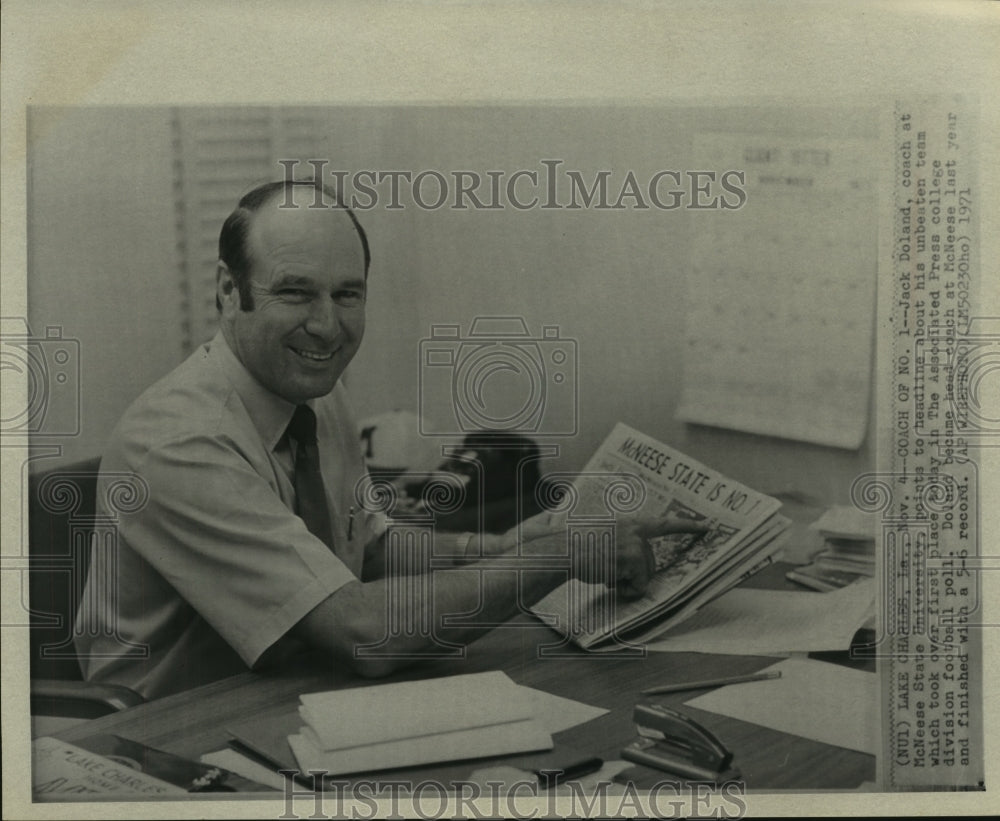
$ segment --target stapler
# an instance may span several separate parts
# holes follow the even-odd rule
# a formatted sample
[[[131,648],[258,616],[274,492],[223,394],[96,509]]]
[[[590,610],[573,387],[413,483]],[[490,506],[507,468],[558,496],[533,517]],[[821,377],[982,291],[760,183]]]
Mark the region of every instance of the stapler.
[[[716,736],[689,717],[675,710],[659,705],[640,705],[635,706],[633,716],[640,738],[622,750],[622,757],[628,760],[695,780],[722,783],[738,779],[741,773],[732,766],[733,755]]]

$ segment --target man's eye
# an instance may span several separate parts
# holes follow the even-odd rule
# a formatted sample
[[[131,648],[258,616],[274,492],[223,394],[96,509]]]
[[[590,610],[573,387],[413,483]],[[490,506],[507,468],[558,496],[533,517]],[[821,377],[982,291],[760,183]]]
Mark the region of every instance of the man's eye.
[[[337,303],[346,307],[352,307],[364,304],[365,300],[365,292],[357,290],[347,290],[334,293],[334,298]]]
[[[311,298],[311,292],[300,288],[282,288],[277,291],[277,295],[283,299],[296,300],[303,300]]]

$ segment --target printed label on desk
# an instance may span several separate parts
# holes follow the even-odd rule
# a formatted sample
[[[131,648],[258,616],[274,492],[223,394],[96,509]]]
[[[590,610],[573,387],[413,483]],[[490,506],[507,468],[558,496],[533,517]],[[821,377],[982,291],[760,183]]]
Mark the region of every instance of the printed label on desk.
[[[881,256],[879,401],[884,403],[881,418],[893,426],[880,445],[878,473],[859,477],[851,492],[857,507],[880,515],[881,619],[874,649],[881,666],[883,697],[883,747],[879,770],[883,788],[981,788],[984,775],[982,716],[982,619],[978,448],[1000,444],[1000,421],[991,419],[980,404],[982,383],[1000,360],[1000,323],[975,315],[979,282],[978,210],[980,201],[974,152],[977,140],[976,101],[955,97],[896,102],[893,127],[894,174],[892,210],[884,209],[885,239]]]

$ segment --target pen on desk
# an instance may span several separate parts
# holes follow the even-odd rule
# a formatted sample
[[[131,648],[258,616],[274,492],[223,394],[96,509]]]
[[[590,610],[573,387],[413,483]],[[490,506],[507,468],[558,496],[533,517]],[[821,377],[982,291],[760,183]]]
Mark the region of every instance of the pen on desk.
[[[350,541],[353,537],[353,529],[354,513],[355,511],[353,505],[349,509],[349,518],[347,535],[347,539]]]
[[[642,695],[661,694],[740,683],[776,679],[781,677],[781,671],[768,672],[698,681],[666,685],[643,690]]]
[[[594,757],[560,767],[556,766],[548,767],[532,771],[538,778],[542,786],[551,787],[569,780],[591,774],[600,770],[604,763],[602,758]]]

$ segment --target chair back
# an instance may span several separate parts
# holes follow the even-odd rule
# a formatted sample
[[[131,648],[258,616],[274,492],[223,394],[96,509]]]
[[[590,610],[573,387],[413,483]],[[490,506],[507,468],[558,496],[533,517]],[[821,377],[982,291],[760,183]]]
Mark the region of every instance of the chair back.
[[[33,474],[29,478],[28,522],[29,526],[29,546],[30,674],[32,679],[81,680],[81,674],[73,641],[74,620],[89,569],[96,510],[97,479],[100,461],[98,457],[67,466]]]

